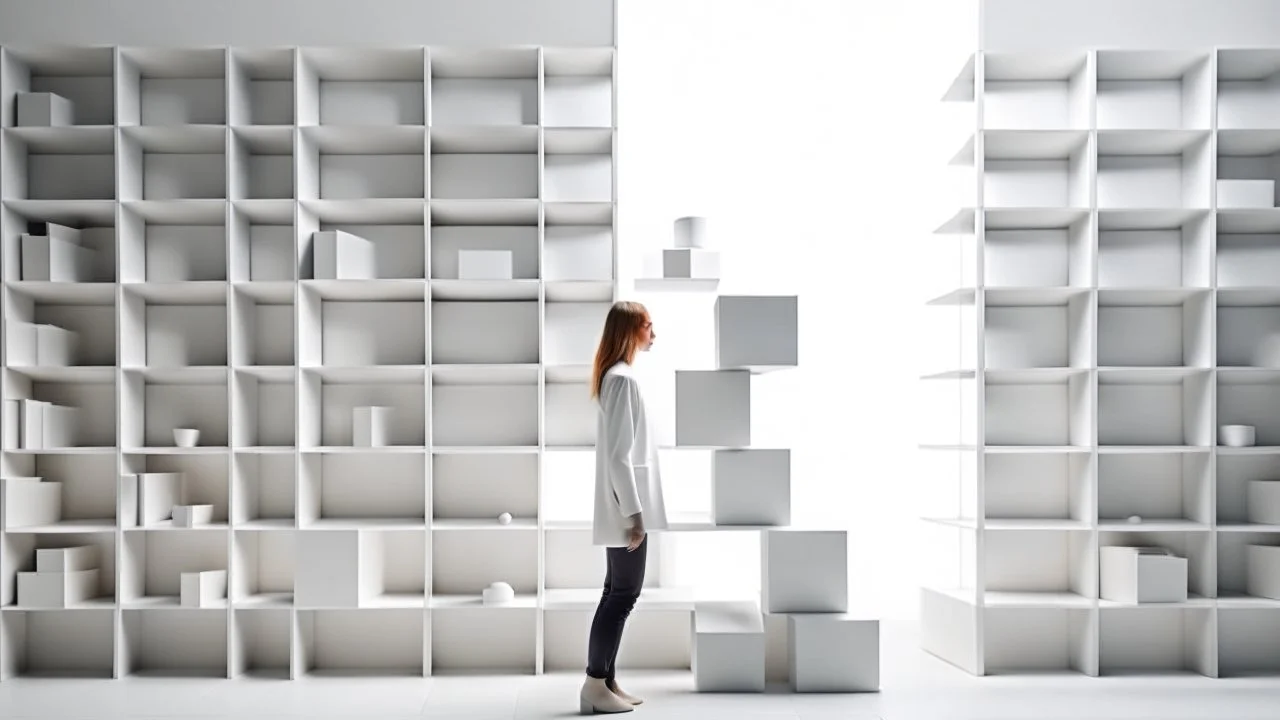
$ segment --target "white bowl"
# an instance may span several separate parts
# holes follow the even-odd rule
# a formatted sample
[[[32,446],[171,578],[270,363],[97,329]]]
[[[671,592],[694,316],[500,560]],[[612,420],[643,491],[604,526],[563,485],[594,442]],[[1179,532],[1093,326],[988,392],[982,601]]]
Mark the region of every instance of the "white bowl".
[[[175,443],[178,447],[195,447],[198,442],[200,432],[198,429],[186,428],[175,428],[173,431]]]
[[[1256,439],[1256,431],[1254,426],[1248,425],[1223,425],[1220,429],[1220,441],[1222,445],[1230,447],[1243,447],[1254,446]]]
[[[511,602],[515,596],[513,588],[508,583],[496,581],[482,591],[482,604],[487,605],[502,604]]]

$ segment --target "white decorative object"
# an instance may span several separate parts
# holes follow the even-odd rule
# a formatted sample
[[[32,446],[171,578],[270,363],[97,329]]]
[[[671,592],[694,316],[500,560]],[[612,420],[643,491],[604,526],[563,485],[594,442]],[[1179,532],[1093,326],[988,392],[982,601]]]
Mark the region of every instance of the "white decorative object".
[[[353,445],[357,447],[385,447],[388,443],[391,408],[384,406],[358,406],[353,409],[352,427],[353,437]]]
[[[756,602],[697,602],[692,615],[691,660],[695,689],[700,692],[760,692],[764,690],[765,682],[766,639],[762,614]]]
[[[53,525],[60,521],[62,510],[62,484],[57,482],[44,482],[38,477],[0,477],[0,497],[3,501],[4,524],[11,529]]]
[[[1131,524],[1139,524],[1142,522],[1142,518],[1138,515],[1131,515],[1127,518],[1127,522]]]
[[[58,548],[36,548],[36,572],[41,573],[75,572],[95,569],[99,569],[99,550],[95,545]]]
[[[785,526],[791,523],[791,455],[788,449],[715,450],[712,457],[712,522],[717,525],[742,525]]]
[[[1273,333],[1265,336],[1259,340],[1251,361],[1252,365],[1257,367],[1280,368],[1280,334]]]
[[[1187,559],[1174,555],[1166,549],[1155,547],[1132,547],[1113,546],[1100,548],[1100,589],[1099,594],[1102,599],[1123,603],[1165,603],[1186,601],[1188,592],[1187,569]]]
[[[78,408],[65,406],[50,403],[44,403],[42,407],[42,447],[47,449],[60,448],[74,447],[74,433]]]
[[[47,367],[71,365],[75,352],[76,334],[53,325],[18,322],[11,322],[6,329],[6,345],[10,366],[43,366]]]
[[[99,569],[64,572],[18,572],[18,604],[23,607],[40,608],[66,608],[78,603],[97,597],[99,584]]]
[[[769,529],[761,532],[761,594],[763,611],[769,613],[839,613],[848,611],[848,549],[847,532],[842,530]]]
[[[1228,209],[1259,208],[1270,208],[1275,207],[1275,180],[1220,179],[1217,183],[1217,204],[1219,208]]]
[[[462,280],[509,280],[513,278],[513,252],[505,250],[459,250],[457,259],[458,267],[458,278]]]
[[[795,367],[798,363],[798,296],[760,296],[726,295],[717,298],[715,304],[715,341],[716,365],[717,369],[745,369],[760,370]]]
[[[172,510],[173,524],[176,527],[189,528],[206,525],[212,522],[214,509],[213,505],[205,504],[198,505],[175,505]]]
[[[16,95],[17,115],[17,127],[53,127],[74,125],[74,104],[68,99],[52,92],[20,92]]]
[[[137,488],[135,495],[137,499],[137,510],[136,515],[138,525],[144,527],[166,520],[172,519],[174,506],[182,503],[183,477],[182,473],[140,473],[135,476]]]
[[[1243,447],[1254,446],[1256,439],[1256,430],[1254,426],[1250,425],[1223,425],[1220,429],[1220,441],[1222,445],[1230,447]]]
[[[1246,498],[1246,513],[1248,522],[1257,524],[1280,525],[1280,480],[1254,480],[1247,483]]]
[[[719,251],[690,248],[678,248],[662,250],[662,277],[669,279],[719,279],[721,271],[720,255]]]
[[[512,586],[507,583],[499,581],[495,581],[482,591],[482,604],[488,606],[506,604],[512,602],[515,596]]]
[[[1246,593],[1254,597],[1280,600],[1280,546],[1247,545],[1246,550]]]
[[[678,248],[705,248],[710,246],[710,241],[707,232],[707,221],[705,217],[695,216],[677,218],[674,223],[674,245]]]
[[[21,407],[22,449],[41,449],[45,447],[44,431],[45,425],[45,408],[50,404],[34,399],[20,399]]]
[[[213,570],[211,571],[187,572],[180,573],[180,606],[190,608],[207,608],[219,606],[227,595],[227,570]]]
[[[342,231],[330,230],[314,232],[313,237],[314,266],[313,271],[314,278],[318,280],[374,279],[375,275],[375,255],[373,243],[365,238]]]
[[[58,237],[22,234],[21,242],[22,279],[29,281],[66,282],[86,282],[90,280],[95,252],[66,239]]]
[[[508,525],[512,522],[512,517],[510,513],[504,512],[498,516],[498,520],[501,525]]]
[[[188,448],[197,446],[200,433],[200,429],[190,428],[175,428],[173,431],[175,445],[179,447],[186,447]]]
[[[744,371],[711,371],[689,370],[676,372],[675,402],[676,408],[675,433],[677,446],[716,446],[734,448],[745,447],[751,445],[751,375]]]
[[[880,644],[879,621],[843,613],[788,614],[788,647],[790,686],[796,692],[876,692],[880,686]]]

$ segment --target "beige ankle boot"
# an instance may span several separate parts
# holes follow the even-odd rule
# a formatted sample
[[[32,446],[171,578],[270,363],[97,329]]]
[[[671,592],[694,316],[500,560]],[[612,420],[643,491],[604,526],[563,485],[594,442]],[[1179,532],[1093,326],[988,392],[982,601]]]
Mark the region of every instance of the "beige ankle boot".
[[[610,689],[613,693],[626,702],[632,705],[639,705],[643,703],[643,700],[637,697],[631,695],[622,690],[618,685],[615,678]],[[608,681],[605,682],[608,686]]]
[[[580,692],[580,710],[581,714],[606,713],[617,713],[633,711],[633,706],[612,692],[608,687],[604,679],[598,679],[587,676]]]

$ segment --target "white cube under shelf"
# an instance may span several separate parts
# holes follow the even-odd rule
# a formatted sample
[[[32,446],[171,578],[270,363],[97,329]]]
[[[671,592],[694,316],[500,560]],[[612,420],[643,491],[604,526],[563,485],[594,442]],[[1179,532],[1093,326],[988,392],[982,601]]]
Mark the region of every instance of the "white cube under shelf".
[[[1246,549],[1246,591],[1249,596],[1280,600],[1280,546],[1248,545]]]
[[[840,613],[788,614],[788,650],[790,685],[795,692],[872,692],[880,690],[880,660],[879,621]]]
[[[353,408],[352,428],[353,446],[360,447],[384,447],[388,444],[390,415],[393,408],[386,406],[359,406]]]
[[[3,494],[4,522],[8,529],[48,525],[56,523],[61,519],[62,505],[62,485],[57,482],[43,482],[37,477],[9,477],[0,479],[0,490]]]
[[[95,252],[90,249],[61,238],[22,234],[21,239],[21,257],[22,279],[32,281],[71,282],[88,282],[91,278],[91,273]]]
[[[508,250],[459,250],[457,259],[458,267],[458,278],[462,280],[508,280],[513,279],[513,252]]]
[[[99,569],[92,569],[70,572],[18,572],[18,602],[20,606],[36,608],[65,608],[76,603],[87,601],[98,595],[99,579]]]
[[[1230,209],[1255,208],[1268,208],[1275,207],[1275,180],[1219,179],[1217,185],[1217,204],[1219,208]]]
[[[691,665],[696,690],[700,692],[761,692],[765,685],[765,634],[762,613],[755,602],[697,602],[692,613]]]
[[[207,608],[216,606],[227,597],[227,570],[213,570],[212,571],[184,572],[180,574],[180,603],[181,607],[198,608]]]
[[[761,596],[764,613],[842,613],[848,611],[848,556],[847,531],[837,530],[769,529],[761,533]]]
[[[713,453],[712,520],[715,525],[748,525],[781,526],[789,525],[791,520],[791,480],[790,476],[791,458],[789,449],[741,449],[737,450],[718,450]]]
[[[46,92],[18,92],[17,97],[17,113],[16,118],[18,127],[51,127],[74,125],[74,104],[69,99],[54,93]]]
[[[761,369],[795,367],[798,362],[798,296],[743,296],[725,295],[717,298],[715,305],[715,339],[716,367],[720,369]]]
[[[375,275],[375,257],[373,243],[367,239],[344,231],[330,230],[313,233],[313,256],[314,260],[313,273],[315,279],[322,280],[374,279]]]
[[[36,573],[56,573],[75,572],[99,569],[99,551],[96,545],[58,548],[37,548],[36,553]]]
[[[364,557],[369,554],[373,534],[356,530],[302,530],[295,535],[295,600],[299,607],[314,608],[357,608],[366,603],[374,594],[362,576],[361,564],[371,565],[375,559]]]
[[[208,503],[198,505],[174,505],[172,511],[173,524],[175,527],[190,528],[206,525],[212,522],[214,507]]]
[[[1185,602],[1188,595],[1188,571],[1186,558],[1177,557],[1164,548],[1112,546],[1100,548],[1100,581],[1099,594],[1102,599],[1122,603],[1156,603]]]
[[[718,251],[693,248],[678,248],[662,250],[662,277],[666,279],[719,279],[721,272],[720,255]]]
[[[676,446],[713,446],[739,448],[751,445],[751,378],[748,372],[735,370],[729,371],[676,370],[675,426]]]
[[[1280,525],[1280,480],[1255,480],[1248,483],[1246,494],[1246,506],[1247,520],[1251,523]]]

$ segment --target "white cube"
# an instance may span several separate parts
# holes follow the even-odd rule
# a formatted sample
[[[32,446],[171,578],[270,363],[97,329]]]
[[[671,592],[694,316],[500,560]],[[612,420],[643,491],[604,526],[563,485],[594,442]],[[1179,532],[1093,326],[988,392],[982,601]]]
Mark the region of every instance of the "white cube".
[[[504,250],[458,250],[458,278],[464,280],[509,280],[513,278],[513,252]]]
[[[44,434],[45,423],[44,421],[45,411],[49,403],[33,399],[21,399],[21,446],[26,449],[40,449],[45,447]]]
[[[301,608],[359,608],[380,592],[376,570],[381,566],[381,543],[377,533],[354,530],[304,530],[296,534],[295,551],[295,602]]]
[[[1187,560],[1172,554],[1165,548],[1112,546],[1100,548],[1100,585],[1099,594],[1102,599],[1122,603],[1154,603],[1185,602],[1188,595]]]
[[[721,271],[719,251],[690,248],[678,248],[662,250],[663,268],[663,278],[672,279],[719,279]]]
[[[798,298],[794,296],[719,296],[715,304],[715,350],[718,369],[746,369],[761,370],[773,368],[793,367],[798,364]]]
[[[1220,179],[1217,185],[1217,204],[1219,208],[1268,208],[1275,207],[1275,180]]]
[[[50,92],[18,92],[17,97],[17,127],[46,127],[74,125],[74,105],[69,99]]]
[[[227,596],[227,570],[214,570],[214,571],[184,572],[180,574],[180,603],[181,607],[200,608],[217,607]]]
[[[74,440],[77,408],[47,403],[42,408],[42,447],[47,448],[59,448],[72,447],[76,444]]]
[[[213,521],[214,506],[209,504],[202,504],[198,505],[175,505],[172,510],[173,524],[176,527],[190,528],[209,524]]]
[[[388,443],[391,408],[383,406],[360,406],[353,408],[352,427],[353,446],[360,447],[385,447]]]
[[[40,608],[64,608],[92,599],[98,595],[99,579],[99,569],[92,569],[70,572],[18,572],[18,604],[25,607]]]
[[[790,686],[796,692],[872,692],[880,690],[879,621],[842,613],[830,614],[788,614],[788,647]]]
[[[373,279],[375,275],[375,256],[373,243],[367,239],[342,231],[318,231],[313,234],[314,244],[314,278],[318,280],[333,279]]]
[[[0,479],[0,490],[3,494],[4,508],[4,523],[10,530],[56,524],[61,520],[62,496],[61,482],[43,482],[38,477],[10,477]]]
[[[790,525],[790,470],[791,464],[790,449],[741,449],[737,450],[716,450],[713,455],[712,517],[715,525]]]
[[[676,371],[676,417],[675,424],[676,446],[698,446],[743,447],[751,445],[751,379],[749,373],[741,371]]]
[[[754,602],[697,602],[692,615],[691,664],[696,690],[700,692],[761,692],[765,685],[765,633],[761,611]]]
[[[36,553],[36,572],[41,573],[58,573],[75,572],[98,569],[99,565],[99,555],[97,546],[76,546],[61,548],[37,548]]]
[[[1246,549],[1246,591],[1249,596],[1280,600],[1280,546],[1271,546],[1249,545]]]
[[[836,530],[769,529],[761,533],[761,596],[764,611],[770,613],[842,613],[848,611],[848,551],[846,531]]]
[[[90,280],[95,251],[60,238],[22,234],[21,239],[21,255],[22,279],[30,281],[71,282],[86,282]]]
[[[707,230],[708,223],[705,217],[696,216],[678,217],[674,222],[674,245],[678,248],[704,248],[710,246],[710,242]]]
[[[76,245],[83,245],[82,240],[83,231],[79,229],[57,223],[49,222],[39,223],[40,232],[35,234],[45,237]]]
[[[142,473],[137,475],[137,524],[144,527],[173,518],[173,510],[176,505],[182,504],[183,488],[183,475],[179,473]]]
[[[42,366],[64,366],[73,365],[77,342],[77,334],[56,326],[45,324],[35,325],[36,364]]]
[[[1249,523],[1280,525],[1280,480],[1256,480],[1248,482],[1246,494],[1246,507],[1247,519]]]

